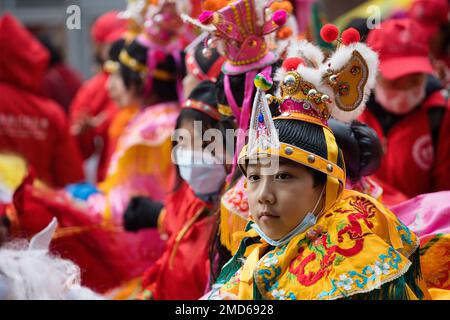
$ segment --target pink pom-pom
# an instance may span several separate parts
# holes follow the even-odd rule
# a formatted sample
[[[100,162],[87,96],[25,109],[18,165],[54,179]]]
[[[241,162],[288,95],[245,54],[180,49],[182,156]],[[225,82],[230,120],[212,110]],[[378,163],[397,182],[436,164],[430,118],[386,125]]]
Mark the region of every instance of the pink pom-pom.
[[[285,10],[277,10],[273,15],[272,19],[276,25],[281,26],[285,24],[287,22],[288,14]]]
[[[326,24],[321,28],[320,33],[321,36],[324,41],[330,43],[334,41],[338,38],[339,34],[339,30],[335,25],[331,24]]]
[[[292,71],[297,69],[299,65],[305,65],[305,63],[303,59],[296,57],[286,59],[283,63],[282,66],[285,71]]]
[[[154,52],[154,57],[157,63],[161,63],[165,61],[166,57],[166,53],[165,55],[164,51],[158,50]]]
[[[361,37],[360,38],[360,33],[354,28],[349,28],[343,32],[341,37],[344,44],[348,46],[349,45],[353,43],[359,42]]]
[[[202,24],[207,25],[211,23],[212,23],[214,16],[214,12],[212,11],[203,11],[200,15],[198,19]]]

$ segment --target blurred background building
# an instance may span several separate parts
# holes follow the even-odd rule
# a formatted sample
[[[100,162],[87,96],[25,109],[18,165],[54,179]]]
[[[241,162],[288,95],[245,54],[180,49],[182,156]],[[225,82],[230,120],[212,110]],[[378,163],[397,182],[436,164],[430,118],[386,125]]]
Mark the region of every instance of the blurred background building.
[[[36,35],[42,37],[48,38],[61,54],[65,62],[78,71],[86,79],[95,73],[94,65],[95,65],[90,34],[92,25],[96,18],[102,14],[110,10],[122,10],[126,8],[126,0],[0,0],[0,13],[7,11],[11,12],[17,17]],[[390,3],[408,3],[412,0],[399,0],[395,1],[381,0],[296,0],[299,2],[320,2],[329,21],[333,21],[352,9],[356,8],[360,5],[381,4],[391,6]],[[66,20],[70,16],[67,12],[67,8],[72,5],[78,5],[81,11],[81,28],[78,30],[69,30],[66,26]],[[343,19],[347,20],[345,16]]]
[[[85,79],[89,78],[95,72],[94,67],[94,57],[92,53],[91,33],[91,27],[96,18],[107,11],[115,9],[122,10],[126,8],[126,0],[13,0],[0,0],[0,14],[9,11],[14,15],[34,33],[39,36],[49,38],[52,43],[60,52],[67,63],[80,72]],[[67,13],[67,8],[72,5],[77,5],[81,10],[81,24],[79,30],[69,30],[66,26],[66,20],[71,15]]]

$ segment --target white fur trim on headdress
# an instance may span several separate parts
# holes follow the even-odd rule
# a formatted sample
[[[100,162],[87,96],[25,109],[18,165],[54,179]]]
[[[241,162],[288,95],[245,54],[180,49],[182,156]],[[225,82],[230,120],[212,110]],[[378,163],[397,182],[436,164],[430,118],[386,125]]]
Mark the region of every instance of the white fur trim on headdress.
[[[318,68],[323,62],[325,58],[323,53],[320,48],[305,40],[298,41],[292,41],[291,45],[288,51],[288,57],[299,57],[304,59],[308,67]]]
[[[266,9],[268,9],[270,5],[273,1],[261,0],[254,0],[256,16],[257,18],[257,25],[261,27],[263,26],[266,20]]]
[[[216,31],[216,27],[213,25],[205,25],[201,23],[196,19],[193,18],[186,14],[182,14],[181,17],[184,22],[187,22],[192,24],[198,27],[203,31],[205,31],[211,33],[215,31]]]

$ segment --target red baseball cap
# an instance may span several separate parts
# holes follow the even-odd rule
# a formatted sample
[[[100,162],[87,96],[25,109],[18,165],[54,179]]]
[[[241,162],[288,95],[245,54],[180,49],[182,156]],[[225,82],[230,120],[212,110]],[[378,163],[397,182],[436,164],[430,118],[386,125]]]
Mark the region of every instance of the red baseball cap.
[[[104,14],[97,19],[94,24],[92,28],[92,37],[96,43],[100,44],[107,43],[112,43],[122,38],[127,30],[127,26],[128,22],[124,19],[120,19],[118,15],[120,13],[117,11],[111,11]]]
[[[393,19],[383,22],[378,29],[373,30],[368,34],[367,44],[379,54],[380,64],[379,68],[383,77],[389,80],[393,80],[409,74],[420,73],[433,74],[434,72],[429,56],[429,48],[428,39],[424,30],[417,22],[409,18],[403,19]]]
[[[448,0],[414,0],[408,12],[409,17],[415,20],[423,27],[426,32],[427,36],[430,37],[437,33],[441,25],[448,21],[449,17],[449,7]]]

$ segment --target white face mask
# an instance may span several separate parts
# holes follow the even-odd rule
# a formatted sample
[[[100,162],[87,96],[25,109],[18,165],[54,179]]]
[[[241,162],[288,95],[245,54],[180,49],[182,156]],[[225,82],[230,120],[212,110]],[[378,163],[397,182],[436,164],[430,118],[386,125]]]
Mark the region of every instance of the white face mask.
[[[418,105],[422,102],[425,97],[426,92],[425,88],[426,84],[425,78],[424,81],[419,85],[410,89],[406,90],[399,90],[388,88],[383,87],[378,84],[375,87],[375,100],[386,110],[392,113],[397,115],[401,115],[406,114],[414,109]]]
[[[277,247],[289,242],[292,238],[299,234],[304,232],[308,229],[313,226],[317,223],[317,217],[314,213],[318,206],[322,198],[326,186],[324,186],[313,210],[307,214],[297,227],[296,227],[289,233],[279,240],[274,240],[268,237],[259,226],[255,222],[251,227],[257,232],[259,236],[272,246]]]
[[[223,185],[227,174],[223,164],[210,153],[201,151],[194,151],[182,148],[177,148],[175,151],[175,156],[181,177],[187,182],[197,196],[204,196],[218,193]]]

